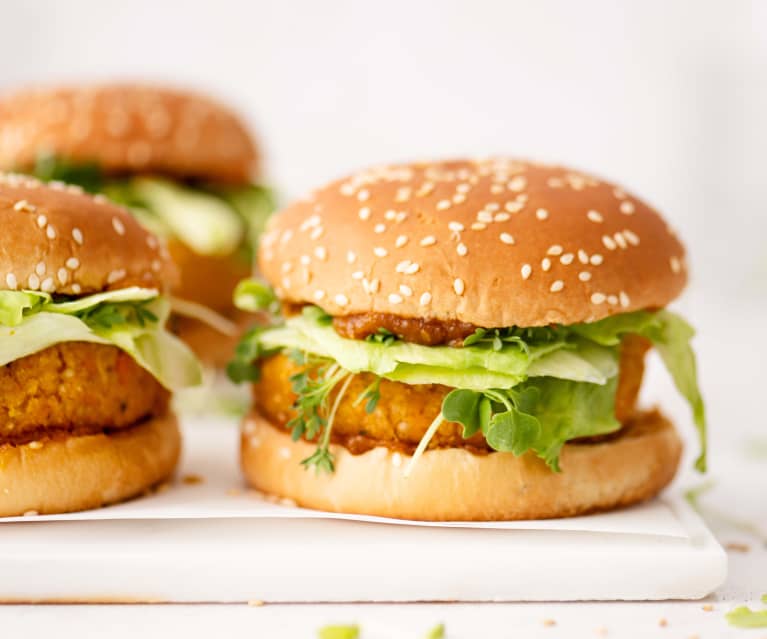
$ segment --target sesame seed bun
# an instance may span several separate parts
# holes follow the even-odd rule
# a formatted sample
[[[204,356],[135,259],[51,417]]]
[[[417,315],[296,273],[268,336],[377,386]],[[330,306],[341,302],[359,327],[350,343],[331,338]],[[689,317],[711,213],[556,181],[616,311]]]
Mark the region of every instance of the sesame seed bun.
[[[185,178],[196,178],[238,183],[249,181],[259,169],[255,145],[242,121],[223,105],[199,95],[160,87],[118,84],[101,86],[30,90],[11,95],[0,101],[0,170],[25,170],[31,168],[41,152],[53,153],[75,161],[96,161],[106,173],[152,173]]]
[[[561,457],[562,473],[554,473],[532,452],[516,458],[512,453],[473,454],[462,448],[427,450],[408,477],[402,474],[409,457],[380,447],[355,456],[342,446],[330,446],[335,458],[334,474],[316,473],[299,464],[315,450],[315,445],[302,440],[294,442],[287,431],[276,428],[257,413],[251,413],[243,422],[241,441],[241,465],[250,485],[263,492],[294,500],[298,505],[330,511],[432,521],[543,519],[578,515],[630,505],[653,497],[673,479],[681,454],[681,442],[672,425],[658,412],[638,414],[632,423],[617,437],[594,443],[565,444]]]
[[[176,281],[177,272],[163,243],[145,229],[124,209],[109,202],[103,197],[84,194],[80,188],[53,183],[48,185],[24,176],[0,173],[0,226],[2,233],[0,244],[0,290],[41,290],[52,294],[81,295],[134,286],[163,290]]]
[[[180,454],[181,441],[176,419],[171,413],[118,432],[35,441],[24,445],[0,445],[0,517],[17,516],[30,512],[41,514],[68,512],[100,507],[136,496],[169,477],[176,465]]]
[[[643,201],[611,183],[566,168],[505,159],[454,161],[384,166],[363,171],[327,185],[273,217],[261,242],[260,267],[281,298],[291,302],[317,304],[334,316],[370,312],[460,321],[486,327],[564,324],[595,321],[617,313],[665,306],[681,292],[687,280],[684,247],[658,213]]]

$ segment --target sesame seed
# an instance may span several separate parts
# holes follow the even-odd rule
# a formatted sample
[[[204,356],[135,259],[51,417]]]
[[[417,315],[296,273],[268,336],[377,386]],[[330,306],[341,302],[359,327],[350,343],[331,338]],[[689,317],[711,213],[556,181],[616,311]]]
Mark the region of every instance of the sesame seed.
[[[327,259],[327,249],[323,246],[317,246],[314,250],[314,254],[319,260],[324,261]]]
[[[557,292],[561,291],[564,287],[564,282],[561,280],[556,280],[551,284],[550,288],[550,292]]]
[[[587,212],[587,216],[590,221],[597,223],[602,223],[603,221],[603,216],[598,212],[594,210],[591,210]]]
[[[380,282],[378,279],[374,279],[370,282],[369,287],[370,291],[374,293],[377,293],[380,287]]]
[[[419,241],[420,246],[425,247],[431,246],[435,244],[436,244],[436,238],[433,236],[427,236],[422,239]]]
[[[530,264],[524,264],[521,268],[521,275],[524,280],[528,280],[532,273],[532,268]]]
[[[19,212],[24,211],[29,212],[33,212],[37,209],[26,200],[20,200],[15,203],[13,207],[15,211]]]
[[[396,265],[395,270],[395,271],[400,273],[404,273],[409,266],[410,266],[411,262],[410,260],[403,260]]]
[[[344,306],[348,305],[349,301],[347,296],[343,294],[337,294],[334,298],[335,303],[340,306]]]
[[[670,257],[670,265],[672,272],[676,274],[680,273],[681,269],[681,263],[679,259],[675,256]]]
[[[517,201],[510,201],[505,204],[504,208],[510,213],[517,213],[524,208],[524,203]]]
[[[347,259],[348,264],[352,264],[356,261],[357,257],[356,254],[352,251],[351,250],[347,252],[346,260]]]
[[[420,268],[419,264],[414,262],[409,265],[404,272],[411,275],[417,273]]]
[[[628,295],[623,291],[619,292],[619,297],[620,303],[623,308],[627,308],[630,304],[630,299]]]
[[[311,260],[310,256],[304,254],[300,256],[299,260],[300,264],[304,266],[308,266],[311,262]]]
[[[76,283],[73,283],[71,288],[73,293],[77,294],[81,293],[81,289],[82,291],[80,284]]]
[[[578,276],[580,281],[585,282],[589,281],[591,278],[591,273],[587,271],[581,271]]]
[[[35,270],[38,276],[42,277],[46,272],[46,265],[45,263],[41,261],[36,265]]]
[[[370,195],[369,191],[365,189],[361,189],[357,194],[357,197],[358,201],[366,201],[369,199]]]
[[[33,290],[37,290],[38,289],[40,285],[40,281],[39,277],[35,274],[34,273],[29,276],[28,280],[28,284],[29,288]]]
[[[47,277],[42,281],[41,286],[41,290],[44,292],[53,292],[55,288],[55,284],[52,277]]]
[[[325,296],[325,291],[320,289],[319,289],[315,291],[313,296],[315,300],[319,301],[323,299]]]
[[[323,235],[324,231],[323,227],[319,226],[314,228],[310,234],[310,238],[313,240],[317,240],[318,239]]]
[[[498,203],[494,202],[490,202],[485,205],[485,209],[488,211],[493,212],[497,211],[500,209],[500,205]]]
[[[71,257],[66,260],[65,265],[65,266],[71,270],[74,270],[78,268],[80,264],[79,259],[75,257]]]
[[[340,190],[341,194],[346,196],[350,196],[354,194],[354,188],[351,184],[347,183],[345,183],[341,185]]]
[[[574,259],[574,254],[572,253],[565,253],[567,254],[563,254],[560,258],[560,262],[564,265],[568,265],[572,263]]]
[[[401,211],[396,214],[395,221],[399,223],[405,220],[408,216],[407,212]]]
[[[547,219],[549,214],[547,210],[543,208],[540,208],[536,210],[536,216],[539,220],[543,220]]]
[[[583,264],[588,264],[589,262],[589,258],[587,253],[583,249],[579,249],[578,252],[578,257],[579,261]]]
[[[602,236],[602,241],[605,247],[609,250],[614,250],[618,247],[614,239],[607,235],[603,235],[605,236]]]
[[[488,211],[483,210],[477,213],[477,218],[480,222],[487,223],[493,223],[493,214]]]
[[[507,213],[496,213],[494,217],[493,218],[494,221],[499,222],[507,222],[511,219],[511,215]]]
[[[362,271],[354,271],[351,275],[352,278],[356,280],[360,280],[364,278],[364,272]]]
[[[541,263],[541,268],[546,272],[550,270],[551,266],[551,262],[549,258],[544,258]]]
[[[117,269],[112,271],[108,274],[107,281],[108,284],[112,284],[124,278],[127,272],[123,269]]]
[[[388,252],[385,248],[381,247],[375,247],[373,250],[374,255],[381,258],[388,256]]]
[[[16,289],[18,285],[17,279],[14,273],[7,273],[5,279],[7,285],[9,289]]]
[[[427,292],[425,292],[420,296],[419,303],[421,306],[425,306],[429,304],[431,301],[432,297],[431,293]]]
[[[448,225],[449,230],[453,232],[457,232],[458,233],[463,231],[464,229],[464,225],[459,222],[455,221],[451,221]]]
[[[621,202],[619,209],[621,213],[628,215],[634,214],[635,208],[633,203],[627,200]]]
[[[72,236],[74,241],[79,245],[83,245],[83,235],[80,229],[76,227],[72,229]],[[156,246],[156,239],[150,234],[147,238],[147,242],[149,243],[151,248],[150,238],[154,240]]]
[[[606,296],[602,293],[596,292],[592,294],[590,299],[593,304],[597,305],[602,304],[606,301]]]
[[[613,189],[613,193],[616,198],[619,199],[624,199],[626,196],[625,192],[621,189],[617,187]]]
[[[547,185],[552,188],[560,188],[564,186],[564,181],[560,178],[554,177],[552,177],[547,179]]]
[[[468,250],[467,246],[463,243],[459,243],[456,248],[456,251],[459,256],[463,256],[467,255],[468,251]]]
[[[408,187],[400,187],[397,191],[395,198],[395,202],[403,202],[408,201],[411,195],[412,188]]]
[[[49,224],[46,228],[46,236],[51,240],[55,239],[57,234],[56,233],[55,228],[51,225]]]
[[[381,222],[380,222],[373,227],[373,232],[376,233],[383,233],[386,229],[386,225]]]
[[[46,226],[47,222],[47,218],[46,216],[41,214],[37,218],[37,224],[39,228],[43,228]]]
[[[369,207],[363,207],[359,209],[358,215],[361,220],[366,220],[370,217],[371,213],[371,211]]]
[[[158,248],[158,242],[156,237],[150,234],[146,236],[146,242],[149,247],[154,250]],[[80,235],[81,239],[78,243],[82,244],[82,236]],[[75,236],[75,229],[72,234]]]
[[[291,271],[293,267],[292,263],[288,262],[290,261],[286,261],[282,263],[281,268],[281,269],[283,273],[287,273]]]
[[[479,230],[483,230],[487,228],[486,224],[481,222],[475,222],[473,223],[472,223],[470,228],[475,231]]]
[[[603,256],[600,254],[593,254],[590,258],[589,260],[591,264],[592,265],[597,266],[603,263]]]
[[[291,229],[285,229],[287,230],[283,231],[279,241],[283,244],[284,244],[288,243],[293,237],[295,232]]]
[[[504,191],[504,187],[502,185],[498,184],[493,184],[490,189],[491,193],[494,194],[499,194],[503,192]]]
[[[515,241],[512,235],[506,232],[504,232],[499,235],[500,240],[505,244],[510,245],[514,245]]]
[[[608,303],[611,305],[616,305],[618,302],[618,297],[615,295],[609,295],[607,298]]]
[[[402,303],[403,299],[402,296],[396,293],[392,293],[388,295],[388,301],[392,304],[398,304]]]
[[[408,237],[404,235],[401,235],[396,238],[395,245],[396,248],[401,248],[406,245],[408,241]]]
[[[391,209],[389,209],[384,213],[384,217],[386,220],[393,221],[396,217],[397,214],[395,210]]]
[[[548,255],[557,256],[562,254],[563,250],[562,246],[560,245],[553,245],[548,248],[547,253]]]
[[[621,232],[615,232],[614,237],[615,241],[620,248],[625,249],[627,248],[627,243]]]
[[[452,201],[454,204],[460,204],[466,201],[466,197],[464,194],[458,193],[454,195],[453,194]]]
[[[413,291],[412,290],[409,286],[402,284],[399,287],[400,292],[405,296],[409,297],[413,295]]]
[[[631,230],[626,229],[622,232],[624,237],[632,246],[638,246],[640,242],[639,237]]]
[[[156,272],[160,271],[162,267],[162,264],[160,260],[156,259],[152,261],[151,266],[152,270]]]
[[[527,181],[524,177],[520,176],[516,176],[509,181],[507,185],[508,189],[516,192],[521,191],[527,186]]]
[[[122,237],[125,233],[125,227],[122,221],[118,217],[113,217],[112,221],[112,225],[116,233]]]
[[[453,283],[453,287],[456,294],[460,296],[464,294],[465,288],[464,281],[460,278],[456,278]]]
[[[417,197],[421,197],[429,195],[435,188],[433,183],[429,182],[424,182],[419,188],[416,194]]]

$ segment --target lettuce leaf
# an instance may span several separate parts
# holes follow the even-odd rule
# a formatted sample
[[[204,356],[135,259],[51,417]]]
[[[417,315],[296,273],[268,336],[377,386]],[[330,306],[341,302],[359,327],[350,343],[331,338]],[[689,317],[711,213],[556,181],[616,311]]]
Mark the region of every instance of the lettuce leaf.
[[[116,346],[128,354],[164,386],[174,391],[201,383],[201,368],[194,355],[184,343],[165,330],[164,326],[170,311],[168,300],[158,296],[157,290],[133,287],[56,303],[49,294],[27,291],[5,291],[0,294],[0,366],[64,342],[86,342]]]

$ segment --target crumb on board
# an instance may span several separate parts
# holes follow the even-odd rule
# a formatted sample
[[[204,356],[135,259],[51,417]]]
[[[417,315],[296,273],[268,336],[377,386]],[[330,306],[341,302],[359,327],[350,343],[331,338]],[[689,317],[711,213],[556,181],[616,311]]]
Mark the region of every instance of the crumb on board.
[[[659,621],[659,626],[662,627],[666,627],[668,626],[668,622],[665,618],[661,618]]]
[[[257,599],[247,600],[247,605],[250,607],[259,607],[264,606],[265,602],[263,600]]]
[[[701,607],[703,611],[710,612],[714,610],[714,606],[711,604],[705,604]]]
[[[725,548],[730,551],[736,552],[745,553],[749,552],[751,548],[748,544],[737,542],[730,542],[725,544]]]
[[[188,485],[196,485],[204,483],[205,479],[203,476],[196,474],[185,474],[181,479],[182,483]]]
[[[546,627],[551,627],[556,626],[556,621],[552,619],[545,619],[542,624]]]

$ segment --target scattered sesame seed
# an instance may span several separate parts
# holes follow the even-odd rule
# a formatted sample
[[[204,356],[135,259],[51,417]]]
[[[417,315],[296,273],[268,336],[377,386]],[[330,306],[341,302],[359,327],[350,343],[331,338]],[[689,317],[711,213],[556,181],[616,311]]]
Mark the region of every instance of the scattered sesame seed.
[[[527,184],[527,180],[521,176],[516,176],[508,182],[507,187],[509,190],[517,192],[524,190]]]
[[[453,283],[453,287],[456,294],[460,296],[464,294],[465,288],[464,281],[460,278],[456,278]]]
[[[564,265],[568,265],[572,263],[574,259],[574,254],[572,253],[564,253],[560,258],[560,262]]]
[[[614,238],[617,245],[622,249],[626,249],[628,245],[625,238],[623,236],[621,232],[617,232],[614,234]]]
[[[610,294],[607,298],[608,303],[611,305],[616,305],[618,302],[618,297],[615,295]]]
[[[549,214],[547,210],[543,208],[540,208],[536,210],[536,217],[540,220],[544,220],[548,218]]]
[[[402,284],[398,287],[403,296],[409,297],[413,295],[413,293],[412,288],[406,285]]]
[[[317,246],[314,250],[314,254],[316,258],[322,261],[326,261],[328,254],[327,249],[323,246]]]
[[[287,273],[291,271],[293,267],[292,263],[288,262],[290,261],[286,261],[282,263],[281,268],[281,269],[283,273]]]
[[[357,197],[358,201],[366,201],[369,199],[370,195],[369,191],[365,189],[361,189],[357,194]]]
[[[392,304],[399,304],[403,302],[403,300],[402,296],[396,293],[392,293],[388,295],[388,301]]]
[[[80,284],[76,283],[73,283],[71,288],[73,293],[76,294],[80,294],[82,289],[81,288]]]
[[[39,228],[44,228],[47,224],[47,218],[46,216],[41,214],[37,218],[37,224]]]
[[[408,214],[404,211],[401,211],[396,214],[395,221],[399,223],[403,221],[407,218]]]
[[[370,215],[371,215],[371,211],[369,207],[363,207],[359,209],[358,215],[360,219],[364,221],[365,220],[369,219]]]
[[[551,262],[549,258],[543,258],[541,265],[542,270],[546,272],[550,270],[551,266]]]
[[[473,230],[477,231],[479,230],[483,230],[487,228],[486,224],[481,222],[476,222],[472,223],[470,228]]]
[[[493,223],[493,214],[488,211],[483,210],[477,213],[477,218],[480,222],[487,223]]]
[[[591,278],[591,273],[587,271],[581,271],[578,276],[580,281],[585,282],[590,280]]]
[[[26,200],[20,200],[15,203],[13,207],[15,211],[19,212],[23,211],[30,212],[35,212],[36,208],[32,205]]]
[[[459,222],[455,221],[451,221],[448,225],[449,230],[453,232],[459,233],[463,231],[464,231],[464,225]]]
[[[625,199],[620,205],[619,209],[621,213],[628,215],[634,214],[635,208],[633,203]]]
[[[334,300],[336,304],[340,306],[344,306],[348,305],[349,301],[348,297],[346,295],[342,294],[338,293],[340,294],[335,295]]]
[[[408,241],[408,237],[404,235],[401,235],[396,238],[395,245],[396,248],[401,248],[406,245]]]
[[[623,308],[627,308],[630,304],[630,299],[628,295],[623,291],[619,292],[619,297],[620,303]]]
[[[46,272],[46,265],[45,263],[41,261],[36,265],[35,270],[38,276],[42,277]]]
[[[594,210],[591,210],[587,212],[587,216],[590,221],[597,223],[602,223],[603,221],[603,217],[599,212]]]
[[[596,292],[592,294],[590,299],[593,304],[598,305],[603,304],[606,300],[606,296],[602,293]]]
[[[589,260],[591,264],[592,265],[597,266],[602,264],[603,262],[603,256],[600,254],[593,254],[590,258]]]
[[[416,197],[421,197],[429,195],[433,191],[435,187],[433,183],[429,182],[424,182],[419,188],[416,193]]]
[[[524,280],[528,280],[532,273],[532,268],[530,264],[524,264],[521,268],[521,275],[523,279]]]
[[[76,227],[72,229],[72,236],[74,241],[79,245],[83,245],[83,236],[82,231]],[[147,236],[147,241],[151,249],[151,240],[153,240],[156,248],[156,239],[151,235]]]
[[[127,272],[123,269],[117,269],[110,272],[107,277],[107,283],[112,284],[124,278]]]
[[[547,253],[548,255],[555,256],[561,255],[563,251],[563,247],[560,245],[553,245],[548,248]]]
[[[552,177],[547,179],[547,185],[552,188],[560,188],[564,186],[564,181],[560,178],[554,177]]]
[[[500,205],[496,202],[490,202],[485,205],[485,209],[488,211],[493,212],[497,211],[500,209]]]
[[[300,264],[304,266],[308,266],[311,262],[311,260],[310,256],[304,254],[300,256],[299,260]]]
[[[462,193],[464,194],[469,192],[471,189],[471,185],[467,183],[460,183],[455,186],[457,192]]]
[[[8,288],[13,290],[17,288],[18,284],[17,279],[14,273],[7,273],[5,279]]]
[[[388,252],[385,248],[381,247],[375,247],[373,250],[374,255],[381,258],[388,256]]]
[[[503,192],[504,191],[504,187],[502,185],[498,184],[495,184],[491,185],[490,190],[492,194],[499,194]]]
[[[499,236],[500,240],[505,244],[510,245],[514,245],[515,241],[512,235],[506,232],[502,232]]]
[[[676,274],[680,273],[681,269],[681,264],[680,260],[676,256],[672,256],[670,259],[670,265],[672,272]]]
[[[313,240],[317,240],[318,239],[322,236],[324,232],[324,228],[320,226],[318,226],[314,228],[310,234],[310,238]]]
[[[112,225],[116,233],[122,237],[125,233],[125,227],[122,221],[118,217],[113,217],[112,221]]]
[[[389,209],[384,213],[384,217],[386,220],[393,221],[396,217],[397,214],[395,210],[391,209]]]
[[[353,195],[355,191],[353,186],[349,183],[345,183],[340,186],[340,191],[342,195],[349,196]]]
[[[507,213],[502,212],[500,213],[496,213],[494,217],[494,221],[497,222],[504,222],[509,220],[511,216]]]
[[[284,244],[288,243],[293,237],[295,232],[291,229],[287,229],[282,232],[280,239],[280,243]]]
[[[33,273],[28,278],[28,285],[30,289],[35,290],[39,289],[40,285],[40,280],[37,275]]]
[[[561,291],[564,287],[564,282],[561,280],[556,280],[551,284],[550,289],[551,292],[556,292]]]
[[[406,268],[404,272],[411,275],[417,273],[420,268],[419,264],[414,262],[413,262]]]
[[[430,235],[431,236],[427,236],[420,240],[419,244],[423,247],[427,247],[436,244],[436,239],[435,237]]]
[[[378,234],[384,233],[386,229],[386,225],[382,223],[379,223],[374,226],[374,232]]]
[[[510,201],[505,204],[504,208],[510,213],[517,213],[524,208],[524,204],[519,201]]]
[[[404,273],[405,271],[410,265],[412,263],[411,260],[403,260],[396,265],[395,270],[395,271],[400,273]]]
[[[320,289],[317,289],[314,293],[313,298],[318,301],[323,299],[325,296],[325,291]]]
[[[409,187],[400,187],[397,191],[395,198],[395,202],[404,202],[408,201],[411,195],[412,189]]]
[[[362,271],[354,271],[351,275],[352,278],[356,280],[362,280],[364,277],[364,272]]]
[[[583,264],[588,264],[589,262],[589,257],[587,253],[583,249],[579,249],[578,252],[578,257],[579,261]]]
[[[45,227],[45,234],[48,238],[50,240],[55,240],[56,238],[56,230],[50,223],[49,225]]]
[[[455,204],[460,204],[466,201],[466,197],[465,195],[460,193],[456,193],[456,194],[452,196],[452,202]]]
[[[351,250],[347,252],[346,260],[347,258],[347,263],[352,264],[356,261],[357,257],[355,253]]]
[[[605,247],[609,250],[615,250],[617,247],[615,240],[611,237],[607,235],[602,235],[602,241]]]
[[[156,237],[150,234],[146,236],[146,242],[150,249],[154,250],[158,248],[158,241]],[[73,236],[75,236],[75,230],[73,230]],[[82,238],[78,243],[82,244]]]
[[[456,251],[459,256],[463,256],[467,255],[468,251],[468,250],[467,246],[463,243],[459,243],[456,248]]]
[[[625,192],[621,189],[617,187],[613,189],[613,193],[616,198],[619,199],[624,199],[626,196]]]
[[[632,231],[626,228],[623,232],[623,236],[631,245],[636,246],[640,245],[640,240],[638,236]]]
[[[427,292],[425,292],[420,296],[419,303],[421,306],[425,306],[429,304],[431,301],[432,297],[431,293]]]
[[[41,286],[41,291],[50,293],[54,291],[55,285],[54,281],[52,277],[47,277],[42,281]]]

